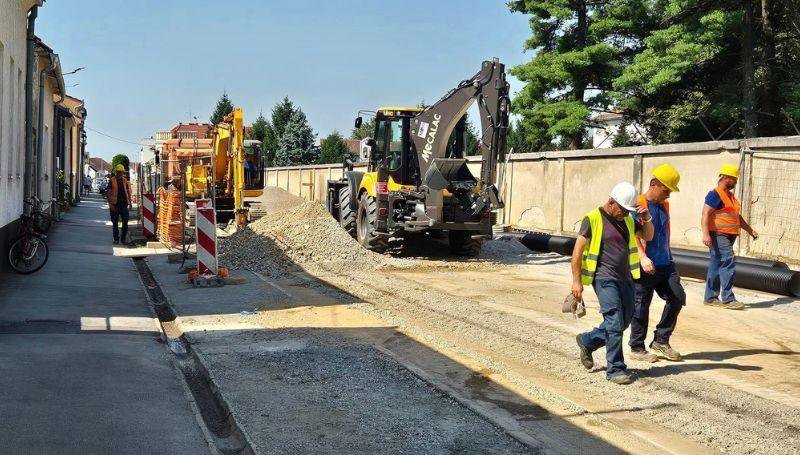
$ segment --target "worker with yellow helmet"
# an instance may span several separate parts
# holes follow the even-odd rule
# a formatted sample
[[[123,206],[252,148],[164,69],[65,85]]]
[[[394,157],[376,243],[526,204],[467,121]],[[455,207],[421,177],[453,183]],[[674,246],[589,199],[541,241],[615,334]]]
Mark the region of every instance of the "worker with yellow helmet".
[[[132,206],[130,183],[125,177],[125,167],[121,164],[117,164],[114,169],[116,175],[110,179],[107,194],[108,202],[112,224],[114,244],[126,241],[129,217],[129,210]],[[121,218],[122,224],[121,235],[118,224]]]
[[[739,168],[733,165],[727,164],[720,169],[717,187],[707,194],[702,212],[701,223],[704,244],[709,248],[710,256],[704,299],[704,304],[729,309],[743,309],[744,305],[736,300],[732,290],[732,283],[735,271],[735,259],[733,251],[733,245],[743,228],[754,239],[758,239],[758,234],[741,216],[741,204],[735,197],[733,193],[739,178]]]
[[[678,315],[686,301],[686,294],[681,284],[680,277],[675,267],[670,248],[670,219],[668,199],[673,192],[679,192],[680,175],[677,170],[667,163],[656,167],[653,171],[646,191],[637,198],[637,207],[646,208],[654,229],[652,240],[646,241],[640,232],[637,236],[640,261],[642,272],[634,284],[635,298],[629,343],[632,359],[647,362],[656,362],[659,356],[675,361],[681,360],[681,354],[670,346],[670,338],[676,327]],[[649,318],[649,309],[655,291],[666,302],[660,320],[656,326],[653,340],[649,345],[652,352],[648,352],[645,347]],[[633,214],[637,221],[641,223],[649,221]]]

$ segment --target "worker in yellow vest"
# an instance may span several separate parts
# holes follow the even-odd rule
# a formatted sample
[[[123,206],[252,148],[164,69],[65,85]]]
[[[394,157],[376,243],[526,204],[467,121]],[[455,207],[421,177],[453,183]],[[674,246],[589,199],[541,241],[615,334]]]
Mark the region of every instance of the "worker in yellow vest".
[[[592,352],[605,346],[607,364],[606,379],[617,384],[629,384],[632,380],[625,365],[622,346],[623,333],[630,323],[634,308],[634,279],[640,278],[640,266],[636,234],[642,231],[642,237],[648,241],[653,237],[652,219],[646,206],[636,207],[637,191],[629,182],[621,182],[614,187],[604,205],[591,211],[584,217],[572,255],[572,270],[573,282],[571,292],[576,299],[581,300],[584,285],[592,285],[598,298],[603,321],[600,326],[576,337],[582,365],[589,370],[594,367]],[[630,213],[635,211],[643,223],[636,223]]]
[[[125,177],[125,168],[122,164],[118,164],[115,168],[116,175],[110,179],[109,185],[107,191],[107,195],[112,225],[114,244],[120,243],[120,239],[124,244],[127,235],[129,216],[129,210],[132,206],[130,183]],[[122,231],[120,235],[118,224],[121,218],[122,224]]]
[[[678,316],[686,301],[686,294],[673,261],[670,246],[671,227],[668,199],[671,193],[679,191],[680,176],[677,170],[669,164],[663,164],[653,170],[648,189],[637,200],[638,206],[647,206],[654,228],[654,235],[650,242],[639,237],[639,249],[642,272],[641,277],[635,281],[635,305],[629,341],[632,359],[651,363],[658,361],[658,355],[673,361],[681,361],[681,354],[670,346],[670,338],[676,327]],[[649,309],[654,293],[658,294],[665,302],[661,317],[655,328],[653,340],[649,346],[653,352],[648,352],[645,347],[649,322]]]
[[[741,204],[735,197],[733,193],[739,178],[739,168],[733,165],[727,164],[720,169],[717,187],[707,194],[702,212],[701,223],[704,244],[709,248],[710,256],[705,290],[704,303],[706,305],[739,310],[744,308],[743,304],[736,300],[732,290],[735,271],[735,258],[733,250],[733,246],[742,229],[749,233],[754,240],[758,238],[758,233],[741,217]]]

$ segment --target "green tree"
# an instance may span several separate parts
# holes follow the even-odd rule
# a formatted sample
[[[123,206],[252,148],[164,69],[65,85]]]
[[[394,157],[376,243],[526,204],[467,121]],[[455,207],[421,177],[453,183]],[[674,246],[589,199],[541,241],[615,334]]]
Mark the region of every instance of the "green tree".
[[[117,154],[112,158],[111,167],[112,173],[114,173],[115,169],[118,164],[122,164],[127,172],[130,168],[130,161],[127,155],[121,154]]]
[[[342,163],[345,157],[353,160],[354,156],[350,151],[339,132],[335,130],[321,141],[319,159],[316,161],[320,164],[337,163]]]
[[[219,123],[223,120],[225,116],[232,112],[234,110],[234,106],[225,91],[222,95],[217,103],[213,113],[210,118],[210,122],[215,125]]]
[[[278,143],[276,135],[274,129],[270,123],[268,123],[264,134],[264,139],[262,142],[262,148],[264,152],[265,156],[266,166],[272,166],[275,158],[275,154],[278,148]]]
[[[267,128],[269,128],[269,123],[263,115],[263,113],[260,113],[256,120],[253,123],[249,131],[249,135],[251,139],[257,140],[262,142],[263,145],[265,139]]]
[[[573,149],[582,148],[584,141],[590,109],[606,109],[611,101],[609,90],[620,67],[621,53],[608,33],[620,34],[623,23],[611,28],[605,11],[614,0],[599,1],[579,0],[515,0],[507,3],[511,11],[529,14],[532,37],[525,42],[524,49],[537,52],[531,61],[512,68],[510,73],[526,84],[512,102],[512,110],[521,116],[519,126],[526,140],[538,148],[548,145],[559,137]]]
[[[789,118],[800,119],[800,71],[795,52],[800,49],[797,16],[800,11],[795,0],[662,0],[654,3],[650,10],[652,29],[641,39],[642,47],[614,82],[614,88],[620,92],[619,104],[628,119],[644,126],[649,136],[657,143],[709,140],[709,135],[731,137],[762,135],[795,134]]]
[[[375,131],[376,121],[374,116],[365,122],[363,122],[361,126],[352,130],[351,134],[351,138],[360,140],[369,137],[373,137]]]
[[[464,141],[465,151],[465,155],[470,156],[476,155],[480,154],[480,150],[479,143],[478,133],[476,128],[469,119],[467,114],[465,114],[465,136]]]
[[[278,142],[279,146],[276,152],[274,165],[279,166],[288,166],[313,163],[316,159],[319,151],[314,145],[315,135],[308,123],[305,114],[299,109],[297,109],[286,124]]]
[[[277,140],[280,140],[286,126],[294,114],[298,110],[289,99],[287,95],[279,102],[272,109],[271,123],[275,133]]]

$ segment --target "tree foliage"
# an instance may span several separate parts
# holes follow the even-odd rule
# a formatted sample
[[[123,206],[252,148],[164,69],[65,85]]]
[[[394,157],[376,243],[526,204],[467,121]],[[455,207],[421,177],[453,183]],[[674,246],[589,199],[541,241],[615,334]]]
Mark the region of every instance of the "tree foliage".
[[[321,141],[320,152],[317,163],[321,164],[336,163],[342,163],[345,157],[354,160],[355,156],[350,151],[339,132],[335,130]]]
[[[274,162],[275,166],[289,166],[314,163],[319,153],[319,149],[314,144],[316,137],[312,129],[308,124],[305,114],[300,109],[296,109],[285,125],[279,140]]]
[[[121,164],[125,167],[126,172],[130,170],[130,161],[127,155],[121,154],[117,154],[112,158],[111,167],[111,173],[113,174],[117,165]]]
[[[619,99],[627,117],[644,125],[653,141],[658,143],[709,139],[709,131],[715,136],[737,137],[758,135],[795,134],[787,115],[800,121],[800,69],[795,52],[800,50],[799,39],[797,17],[798,8],[793,0],[745,0],[734,2],[719,0],[665,0],[651,10],[658,23],[643,40],[644,48],[633,59],[614,83],[615,88],[626,94]]]
[[[581,148],[587,127],[586,123],[591,111],[607,109],[610,99],[608,92],[615,76],[619,73],[621,53],[607,37],[613,28],[605,19],[605,2],[591,2],[584,0],[516,0],[508,3],[512,12],[529,13],[532,36],[524,45],[524,49],[536,51],[536,55],[529,62],[513,67],[510,73],[526,84],[513,101],[512,109],[521,116],[519,127],[526,140],[538,147],[546,146],[558,138],[563,138],[571,148]]]
[[[294,114],[299,109],[294,106],[294,103],[286,96],[272,108],[272,112],[271,123],[275,133],[276,138],[280,138],[283,133],[286,126]]]
[[[260,141],[263,143],[265,139],[266,132],[269,127],[269,123],[263,115],[261,112],[253,123],[249,131],[249,138]]]
[[[760,135],[796,134],[792,123],[800,123],[800,64],[796,57],[800,51],[800,4],[795,0],[519,0],[509,2],[510,11],[529,14],[532,34],[524,49],[537,51],[531,61],[511,69],[511,73],[526,84],[512,102],[512,110],[521,117],[517,130],[532,148],[555,147],[578,148],[588,143],[586,132],[591,113],[613,109],[623,111],[626,122],[642,126],[651,141],[657,143],[709,140],[709,135],[730,137]]]
[[[352,130],[351,134],[351,138],[360,140],[374,135],[376,123],[375,117],[371,117],[367,122],[363,122],[361,126]]]
[[[225,116],[232,112],[234,110],[234,106],[232,102],[225,91],[222,95],[217,103],[213,113],[210,118],[210,123],[215,125],[219,123],[223,120]]]

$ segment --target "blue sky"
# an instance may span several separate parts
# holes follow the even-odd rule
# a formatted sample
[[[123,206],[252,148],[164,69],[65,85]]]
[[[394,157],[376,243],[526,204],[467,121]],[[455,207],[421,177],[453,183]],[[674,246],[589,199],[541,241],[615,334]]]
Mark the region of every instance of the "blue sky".
[[[287,95],[304,110],[314,130],[321,138],[335,129],[348,135],[358,109],[373,109],[380,105],[413,105],[423,99],[432,103],[461,80],[476,72],[482,60],[498,57],[510,67],[532,58],[521,50],[530,33],[526,16],[509,13],[504,1],[468,0],[386,2],[361,0],[314,1],[262,1],[48,0],[40,11],[36,33],[60,55],[64,72],[83,65],[84,71],[64,77],[71,95],[87,100],[87,127],[123,139],[135,141],[189,120],[189,113],[206,122],[219,96],[226,91],[237,106],[243,107],[247,124],[262,110],[268,115],[276,101]],[[138,161],[138,146],[117,141],[88,130],[88,149],[91,155],[107,158],[122,152]],[[512,91],[521,85],[512,80]]]

